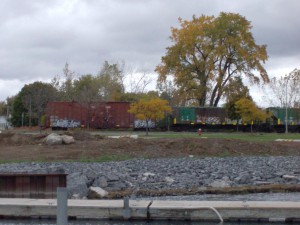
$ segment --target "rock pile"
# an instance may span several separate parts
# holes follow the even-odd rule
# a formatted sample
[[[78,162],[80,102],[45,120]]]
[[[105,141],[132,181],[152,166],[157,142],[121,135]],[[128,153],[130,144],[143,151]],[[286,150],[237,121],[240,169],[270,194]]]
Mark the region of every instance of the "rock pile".
[[[141,190],[169,190],[198,188],[201,189],[211,187],[223,188],[250,185],[275,184],[300,184],[300,157],[228,157],[226,158],[192,158],[170,159],[140,159],[118,162],[96,163],[27,163],[5,164],[0,165],[0,173],[8,172],[49,173],[67,173],[67,183],[70,198],[99,198],[104,197],[111,192],[116,192],[129,189],[134,191]]]

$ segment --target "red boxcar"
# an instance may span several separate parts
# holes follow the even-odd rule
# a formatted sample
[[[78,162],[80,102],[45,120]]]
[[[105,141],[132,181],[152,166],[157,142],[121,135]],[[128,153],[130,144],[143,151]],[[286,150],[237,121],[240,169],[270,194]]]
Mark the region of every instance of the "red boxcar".
[[[46,127],[61,128],[83,127],[98,128],[129,128],[133,126],[134,116],[128,112],[130,106],[130,102],[96,102],[89,104],[80,103],[76,102],[48,102],[46,109],[45,117],[46,115],[45,124]]]

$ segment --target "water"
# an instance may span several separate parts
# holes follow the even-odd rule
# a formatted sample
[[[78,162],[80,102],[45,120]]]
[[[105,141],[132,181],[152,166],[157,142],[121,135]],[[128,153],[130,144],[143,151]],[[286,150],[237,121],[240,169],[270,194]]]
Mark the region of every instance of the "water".
[[[201,224],[210,225],[216,225],[219,223],[204,222],[206,223],[183,221],[153,221],[149,222],[141,221],[93,221],[89,220],[85,221],[84,220],[80,220],[78,221],[69,221],[69,225],[167,225],[197,225]],[[24,220],[20,221],[12,220],[7,220],[1,221],[0,219],[0,225],[56,225],[56,221],[55,220],[49,221],[41,220]],[[231,224],[224,223],[224,225],[229,225]]]
[[[179,221],[151,221],[149,222],[143,221],[101,221],[81,220],[77,220],[79,221],[69,221],[68,225],[274,225],[274,223],[261,222],[262,223],[250,222],[226,222],[222,223],[214,222],[203,222]],[[0,220],[0,225],[56,225],[56,221],[54,220],[46,221],[48,220]],[[300,225],[300,223],[293,223],[293,225]],[[277,225],[281,224],[280,225],[285,223],[275,223]]]
[[[69,221],[68,225],[283,225],[286,223],[272,223],[262,222],[258,223],[254,222],[226,222],[222,223],[214,222],[205,222],[193,221],[195,222],[187,221],[149,221],[151,222],[143,221],[106,221],[102,220],[98,221],[84,220],[80,220],[78,221]],[[46,221],[48,220],[0,220],[0,225],[56,225],[56,221],[54,220]],[[294,225],[300,225],[300,223],[291,223]]]

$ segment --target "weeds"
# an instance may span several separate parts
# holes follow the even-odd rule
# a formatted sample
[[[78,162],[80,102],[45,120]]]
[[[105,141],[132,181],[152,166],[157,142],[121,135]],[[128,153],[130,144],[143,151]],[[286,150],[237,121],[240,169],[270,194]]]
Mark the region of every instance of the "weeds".
[[[93,158],[88,157],[84,156],[81,156],[79,160],[81,162],[100,162],[98,163],[104,162],[119,161],[123,161],[132,159],[132,157],[127,155],[104,155],[99,157]]]

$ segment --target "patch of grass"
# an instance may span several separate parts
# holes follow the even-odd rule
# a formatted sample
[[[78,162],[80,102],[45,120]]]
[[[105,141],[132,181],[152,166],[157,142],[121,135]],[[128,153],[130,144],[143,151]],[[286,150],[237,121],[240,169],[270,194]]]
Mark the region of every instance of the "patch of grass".
[[[195,132],[151,132],[150,131],[149,136],[144,136],[140,135],[140,137],[147,138],[195,138],[199,139],[204,138],[228,139],[243,140],[248,141],[263,142],[267,142],[274,141],[277,139],[290,139],[288,140],[300,139],[300,135],[297,133],[287,133],[289,134],[281,133],[243,133],[239,132],[229,133],[210,133],[202,132],[204,133],[200,136]]]
[[[277,139],[289,139],[293,140],[296,139],[300,139],[300,138],[299,134],[294,134],[296,133],[291,134],[273,133],[227,133],[208,133],[202,136],[210,138],[229,139],[234,139],[239,140],[252,141],[265,142],[274,141]]]
[[[0,162],[0,164],[20,163],[31,162],[35,162],[39,163],[46,162],[62,162],[60,161],[69,162],[100,162],[98,163],[104,162],[119,161],[123,161],[132,159],[134,158],[130,156],[120,155],[106,155],[94,158],[88,157],[83,155],[77,160],[73,159],[61,160],[50,160],[46,159],[30,160],[5,160],[1,159]]]
[[[229,151],[225,149],[222,153],[218,154],[217,157],[225,158],[226,157],[231,157],[232,155]]]
[[[82,156],[80,157],[79,161],[82,162],[104,162],[119,161],[123,161],[132,159],[132,157],[127,155],[105,155],[103,156],[98,157],[94,158],[93,158]]]
[[[30,161],[28,160],[5,160],[1,159],[0,162],[0,164],[5,164],[16,163],[21,163]]]
[[[110,192],[106,198],[113,199],[119,199],[124,197],[129,196],[133,193],[137,196],[167,196],[185,195],[219,194],[229,194],[234,195],[238,194],[261,193],[272,193],[299,192],[300,188],[300,185],[294,184],[270,184],[272,185],[252,186],[229,187],[225,188],[211,188],[199,189],[199,187],[194,187],[187,189],[162,189],[158,190],[142,189],[136,191],[129,189],[121,191],[114,191]]]

